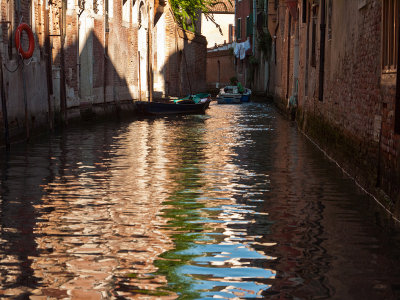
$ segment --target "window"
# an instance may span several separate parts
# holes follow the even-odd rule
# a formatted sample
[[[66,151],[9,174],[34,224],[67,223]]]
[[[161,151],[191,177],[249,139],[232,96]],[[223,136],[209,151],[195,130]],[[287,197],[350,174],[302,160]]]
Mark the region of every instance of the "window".
[[[307,0],[303,0],[302,3],[302,23],[306,23],[307,17]]]
[[[141,2],[139,7],[138,20],[138,26],[140,29],[142,25],[145,25],[141,23],[145,20],[143,20],[145,7],[144,8],[144,4],[145,3]]]
[[[241,23],[242,19],[240,18],[237,19],[237,24],[236,28],[237,28],[236,32],[237,40],[241,40]]]
[[[229,43],[232,43],[233,41],[234,33],[234,29],[232,24],[229,24],[229,35],[228,40],[229,38]]]
[[[93,11],[96,15],[97,14],[101,15],[103,12],[103,1],[99,0],[93,0]]]
[[[383,0],[383,10],[382,14],[383,18],[382,31],[383,29],[382,44],[382,70],[386,73],[395,72],[397,68],[397,58],[398,36],[398,30],[399,26],[398,21],[400,13],[400,0]]]
[[[328,40],[331,40],[332,38],[332,0],[328,0],[328,7],[327,11],[328,19],[328,27],[327,25],[328,31]]]
[[[99,12],[97,0],[93,0],[93,12],[96,14]]]
[[[312,26],[311,31],[312,29],[311,38],[311,65],[312,67],[316,67],[316,34],[317,12],[317,8],[315,5],[312,9],[313,11],[312,22]]]
[[[122,0],[122,20],[125,22],[129,22],[130,20],[130,1],[126,0]]]
[[[383,0],[382,23],[382,73],[393,73],[397,72],[399,47],[399,36],[400,0]],[[398,73],[396,79],[396,90],[395,111],[394,130],[396,134],[400,134],[400,78]]]
[[[246,37],[251,36],[253,32],[253,21],[252,14],[246,17]]]
[[[108,12],[108,17],[113,18],[113,0],[106,0],[108,3],[108,9],[107,14]]]

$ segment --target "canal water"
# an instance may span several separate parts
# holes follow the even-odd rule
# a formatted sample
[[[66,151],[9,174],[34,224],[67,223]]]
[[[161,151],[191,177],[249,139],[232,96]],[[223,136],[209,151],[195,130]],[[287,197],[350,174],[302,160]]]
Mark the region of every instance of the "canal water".
[[[368,197],[287,120],[282,117],[270,103],[248,103],[241,105],[219,105],[213,103],[205,115],[111,121],[71,126],[61,132],[35,140],[28,144],[13,145],[9,155],[2,154],[0,169],[0,299],[248,299],[255,298],[278,299],[400,299],[400,236],[398,232],[385,230],[377,226],[373,200]]]

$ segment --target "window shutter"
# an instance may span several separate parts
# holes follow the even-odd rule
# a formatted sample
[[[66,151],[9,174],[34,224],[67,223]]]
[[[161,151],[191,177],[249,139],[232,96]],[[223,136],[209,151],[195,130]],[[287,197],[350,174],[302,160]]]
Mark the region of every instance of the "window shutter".
[[[253,32],[253,16],[251,13],[246,19],[246,36],[251,36]]]

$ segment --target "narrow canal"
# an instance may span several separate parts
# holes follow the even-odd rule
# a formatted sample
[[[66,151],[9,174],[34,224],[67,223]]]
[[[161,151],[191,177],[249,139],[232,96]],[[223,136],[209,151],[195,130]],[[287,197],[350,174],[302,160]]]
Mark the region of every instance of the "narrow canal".
[[[72,126],[61,133],[39,139],[27,145],[13,145],[11,152],[0,164],[0,299],[7,299],[244,299],[255,298],[278,299],[400,299],[400,236],[398,232],[383,230],[375,224],[376,217],[370,208],[373,202],[349,179],[268,103],[251,103],[240,105],[218,105],[213,103],[205,115],[134,120]]]

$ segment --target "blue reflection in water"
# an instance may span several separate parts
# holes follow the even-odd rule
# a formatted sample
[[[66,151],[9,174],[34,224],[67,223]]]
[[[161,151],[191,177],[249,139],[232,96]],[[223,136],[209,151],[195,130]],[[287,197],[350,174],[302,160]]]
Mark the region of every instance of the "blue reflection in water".
[[[174,191],[165,203],[164,216],[169,219],[169,227],[176,248],[162,254],[156,264],[159,269],[158,273],[164,275],[168,281],[169,289],[177,293],[181,299],[234,298],[262,298],[262,292],[270,288],[271,282],[275,280],[276,271],[271,268],[270,263],[276,259],[264,252],[268,246],[260,246],[262,238],[269,232],[264,227],[269,225],[268,214],[262,211],[263,194],[269,191],[269,183],[268,174],[258,172],[250,167],[246,160],[240,160],[240,149],[243,145],[241,138],[243,130],[238,131],[233,125],[217,130],[202,131],[193,127],[188,131],[179,131],[179,137],[186,137],[176,142],[184,155],[175,160],[177,171],[173,173],[178,175]],[[261,229],[261,234],[252,231],[256,228]],[[205,139],[206,143],[194,142]],[[209,153],[218,153],[210,156]],[[251,142],[247,136],[246,141]]]

